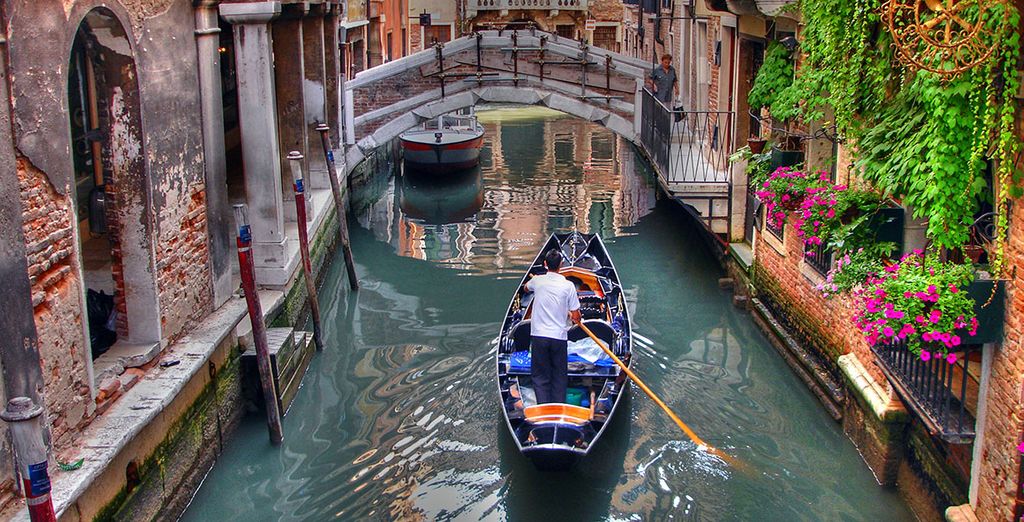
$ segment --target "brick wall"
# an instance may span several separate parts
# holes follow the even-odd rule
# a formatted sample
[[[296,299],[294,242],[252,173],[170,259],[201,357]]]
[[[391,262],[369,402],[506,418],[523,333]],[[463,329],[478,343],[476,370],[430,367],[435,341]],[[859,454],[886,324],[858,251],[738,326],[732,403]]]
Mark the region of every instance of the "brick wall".
[[[71,443],[72,430],[93,412],[94,405],[91,399],[86,362],[90,356],[89,345],[84,333],[83,289],[76,260],[74,229],[77,225],[70,198],[57,193],[44,174],[23,158],[18,158],[17,169],[22,203],[28,268],[45,390],[45,407],[49,418],[54,446],[59,450]]]
[[[1024,281],[1024,270],[1011,269],[1012,277],[1008,286],[1007,315],[1005,326],[1005,343],[995,352],[989,382],[984,440],[976,514],[980,520],[1011,520],[1014,514],[1015,502],[1021,486],[1018,482],[1020,478],[1021,457],[1015,446],[1020,442],[1024,423],[1022,419],[1024,372],[1024,294],[1020,290]],[[1013,207],[1007,255],[1007,266],[1018,268],[1024,263],[1024,209],[1019,203]]]
[[[212,311],[212,293],[210,273],[204,184],[191,185],[177,202],[169,199],[160,220],[159,239],[156,256],[157,285],[161,312],[161,323],[164,336],[170,339],[177,337],[187,326],[199,320]]]
[[[792,310],[795,320],[804,331],[799,333],[809,341],[816,344],[815,349],[833,366],[840,355],[853,352],[877,382],[889,386],[877,365],[875,359],[863,337],[852,321],[852,311],[845,297],[825,299],[815,287],[820,280],[810,267],[804,263],[803,243],[798,236],[790,218],[784,234],[783,248],[776,250],[777,243],[767,230],[759,234],[755,245],[758,275],[763,278],[755,283],[780,304]]]

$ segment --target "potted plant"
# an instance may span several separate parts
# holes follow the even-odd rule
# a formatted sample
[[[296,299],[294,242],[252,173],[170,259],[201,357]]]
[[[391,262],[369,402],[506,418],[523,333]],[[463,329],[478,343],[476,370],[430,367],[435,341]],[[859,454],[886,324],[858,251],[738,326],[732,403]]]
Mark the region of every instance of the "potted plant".
[[[747,139],[747,145],[753,154],[761,154],[764,150],[767,143],[767,140],[758,136],[752,136]]]
[[[854,320],[869,344],[873,346],[882,343],[903,341],[909,350],[924,360],[939,356],[952,364],[956,360],[955,353],[968,336],[974,336],[978,333],[979,323],[975,310],[975,301],[966,291],[975,277],[973,265],[941,262],[936,254],[926,255],[919,250],[887,264],[870,263],[853,271],[865,276],[864,282],[853,289],[853,299],[855,307]],[[844,256],[838,264],[838,270],[851,267],[853,258]]]
[[[766,218],[776,227],[782,226],[786,217],[786,211],[793,211],[801,206],[807,194],[807,188],[816,186],[822,182],[821,176],[811,176],[801,171],[792,169],[788,167],[782,167],[774,170],[755,192],[755,196],[766,206]]]

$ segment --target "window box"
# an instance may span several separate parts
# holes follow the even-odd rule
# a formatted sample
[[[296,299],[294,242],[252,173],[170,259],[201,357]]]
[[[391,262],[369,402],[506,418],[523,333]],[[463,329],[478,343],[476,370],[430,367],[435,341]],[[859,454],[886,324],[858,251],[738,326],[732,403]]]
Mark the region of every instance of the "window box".
[[[965,344],[974,344],[995,343],[1002,342],[1006,303],[1006,297],[1005,280],[977,279],[967,287],[967,293],[975,302],[975,313],[979,324],[976,336],[971,336],[965,332],[961,336]]]

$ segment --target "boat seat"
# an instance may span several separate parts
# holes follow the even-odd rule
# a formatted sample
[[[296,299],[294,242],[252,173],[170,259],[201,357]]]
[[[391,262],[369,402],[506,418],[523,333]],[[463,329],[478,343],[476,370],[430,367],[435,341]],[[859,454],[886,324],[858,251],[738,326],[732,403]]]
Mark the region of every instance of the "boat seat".
[[[531,320],[525,319],[518,323],[510,332],[509,337],[512,341],[512,347],[511,352],[517,352],[531,349],[530,348],[531,326]]]
[[[567,424],[571,424],[579,426],[584,425],[589,422],[591,413],[589,409],[573,405],[561,403],[548,403],[536,405],[526,407],[524,410],[525,420],[533,424],[554,423]]]
[[[579,298],[580,306],[580,312],[583,319],[601,319],[607,317],[606,306],[607,306],[606,299],[591,292],[580,292]]]

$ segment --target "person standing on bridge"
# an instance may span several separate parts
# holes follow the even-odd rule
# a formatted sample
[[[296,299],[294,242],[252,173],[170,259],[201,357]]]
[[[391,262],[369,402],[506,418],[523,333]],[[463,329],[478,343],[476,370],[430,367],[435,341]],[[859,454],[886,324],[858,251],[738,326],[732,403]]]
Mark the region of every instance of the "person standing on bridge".
[[[655,95],[655,97],[667,106],[670,106],[673,96],[677,98],[679,94],[678,81],[676,71],[672,65],[672,55],[666,53],[661,56],[661,64],[654,67],[646,83]]]
[[[544,264],[547,270],[545,274],[529,278],[525,285],[526,290],[534,293],[531,318],[531,374],[537,403],[565,403],[566,399],[568,375],[567,356],[567,330],[571,322],[579,324],[581,320],[580,305],[575,285],[558,272],[561,264],[561,254],[556,248],[545,253]]]

